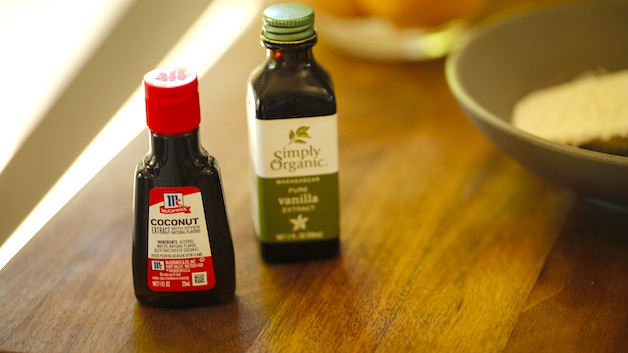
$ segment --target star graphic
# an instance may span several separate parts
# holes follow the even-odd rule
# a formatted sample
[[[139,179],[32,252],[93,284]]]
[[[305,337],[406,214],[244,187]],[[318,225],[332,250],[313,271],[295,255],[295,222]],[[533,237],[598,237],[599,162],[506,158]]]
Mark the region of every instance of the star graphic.
[[[307,217],[303,217],[303,215],[299,214],[296,218],[290,219],[289,220],[293,225],[292,231],[296,231],[300,229],[306,230],[306,222],[310,219]]]

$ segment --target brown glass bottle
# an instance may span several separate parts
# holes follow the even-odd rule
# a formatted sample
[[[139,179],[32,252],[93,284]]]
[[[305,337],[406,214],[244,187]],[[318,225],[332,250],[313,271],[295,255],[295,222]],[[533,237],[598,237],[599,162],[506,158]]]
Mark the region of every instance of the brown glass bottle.
[[[299,33],[286,33],[286,27],[280,30],[281,34],[273,37],[270,32],[273,26],[285,26],[287,22],[295,19],[282,17],[281,6],[296,6],[293,4],[281,4],[267,9],[265,13],[265,25],[262,37],[262,43],[267,49],[267,60],[251,74],[249,88],[249,122],[251,129],[251,114],[256,119],[264,121],[283,119],[309,118],[336,115],[336,100],[330,75],[315,59],[312,50],[317,40],[316,35],[313,31],[313,15],[310,23],[311,32],[307,34]],[[333,234],[328,234],[324,239],[281,241],[268,241],[260,239],[261,254],[267,262],[280,262],[310,260],[336,256],[339,251],[338,181],[336,172],[333,176],[335,185],[324,195],[315,195],[329,202],[329,212],[320,215]],[[308,12],[309,8],[293,10],[289,14]],[[261,202],[253,207],[264,213],[264,204]],[[303,30],[303,19],[296,19],[295,23],[301,26],[297,31]],[[284,23],[271,22],[273,16],[283,19]],[[253,198],[264,191],[256,190]],[[285,35],[293,35],[287,41]],[[306,212],[305,217],[311,218]]]
[[[219,169],[215,159],[200,146],[198,127],[200,120],[196,76],[187,70],[182,76],[195,76],[181,84],[159,87],[146,82],[148,123],[150,131],[150,150],[138,164],[135,171],[133,244],[132,257],[135,294],[140,304],[158,307],[174,307],[195,306],[222,303],[232,298],[235,290],[235,272],[233,246],[224,202]],[[187,92],[180,94],[176,89],[187,85]],[[177,107],[178,103],[192,107]],[[168,201],[173,201],[169,208]]]

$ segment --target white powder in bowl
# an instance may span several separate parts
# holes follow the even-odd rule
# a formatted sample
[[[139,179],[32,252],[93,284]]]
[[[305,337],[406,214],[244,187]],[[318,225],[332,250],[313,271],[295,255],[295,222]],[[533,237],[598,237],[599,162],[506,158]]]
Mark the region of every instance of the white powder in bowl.
[[[594,140],[605,140],[628,137],[628,70],[624,70],[612,73],[598,74],[587,73],[570,82],[533,92],[519,100],[513,110],[513,125],[519,128],[541,137],[557,142],[578,146]]]

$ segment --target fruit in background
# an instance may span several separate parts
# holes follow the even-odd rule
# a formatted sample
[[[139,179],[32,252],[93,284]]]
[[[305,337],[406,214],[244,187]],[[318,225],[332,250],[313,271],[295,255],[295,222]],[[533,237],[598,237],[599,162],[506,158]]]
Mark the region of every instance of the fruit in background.
[[[388,20],[399,27],[411,27],[428,28],[441,26],[457,18],[469,17],[478,11],[486,4],[487,0],[310,0],[312,6],[331,15],[342,17],[362,16],[369,17],[377,17]]]
[[[338,17],[356,17],[365,15],[359,8],[356,2],[358,0],[307,0],[306,2],[313,7],[316,12],[319,11]]]
[[[457,18],[466,17],[483,7],[487,0],[390,0],[386,1],[376,0],[356,0],[360,7],[365,13],[386,19],[401,27],[437,27]]]

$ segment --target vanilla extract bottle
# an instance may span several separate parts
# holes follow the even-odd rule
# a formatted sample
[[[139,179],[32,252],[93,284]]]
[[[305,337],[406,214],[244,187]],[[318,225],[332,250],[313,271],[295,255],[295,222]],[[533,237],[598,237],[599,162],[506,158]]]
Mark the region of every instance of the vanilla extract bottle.
[[[266,8],[263,14],[262,44],[267,50],[267,59],[250,76],[247,101],[248,109],[249,145],[251,154],[253,217],[260,244],[262,257],[268,262],[282,262],[308,260],[332,257],[338,255],[340,230],[338,173],[339,168],[336,100],[330,75],[315,59],[312,50],[317,41],[317,36],[314,26],[314,13],[310,7],[299,4],[278,4]]]
[[[202,148],[199,138],[200,111],[197,76],[194,72],[184,69],[156,69],[144,75],[144,85],[146,97],[146,117],[150,135],[150,149],[135,169],[133,241],[132,260],[135,295],[138,301],[145,306],[168,307],[196,306],[223,303],[233,297],[235,289],[235,271],[233,247],[217,161]]]

